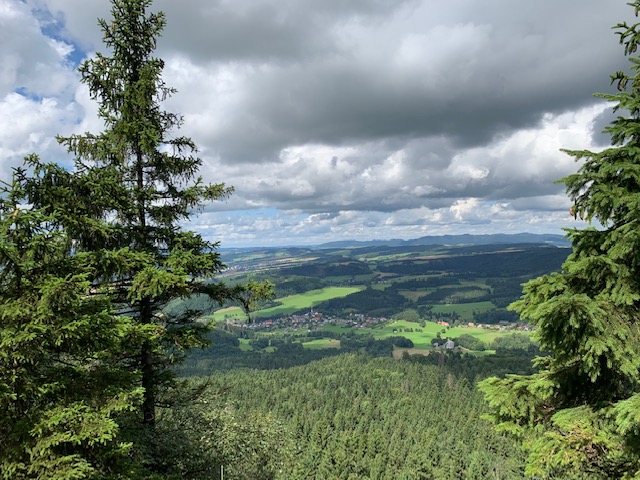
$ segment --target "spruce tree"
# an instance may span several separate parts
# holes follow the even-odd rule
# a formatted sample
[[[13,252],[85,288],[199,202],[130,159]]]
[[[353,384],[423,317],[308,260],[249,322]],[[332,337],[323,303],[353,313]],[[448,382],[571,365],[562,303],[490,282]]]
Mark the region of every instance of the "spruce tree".
[[[161,81],[163,61],[152,56],[158,36],[165,25],[164,14],[147,14],[151,0],[114,0],[111,21],[99,20],[110,55],[99,54],[81,65],[82,81],[87,84],[92,95],[100,104],[99,113],[107,129],[99,135],[88,134],[59,139],[76,157],[76,168],[88,208],[96,208],[103,236],[95,236],[95,231],[80,225],[74,236],[79,242],[78,249],[97,252],[101,289],[123,306],[123,311],[154,332],[154,339],[141,342],[137,360],[144,390],[143,421],[151,426],[155,422],[156,391],[167,378],[165,369],[174,354],[202,343],[201,330],[189,315],[173,320],[162,315],[162,307],[170,300],[204,291],[223,301],[225,292],[216,291],[215,284],[205,284],[200,279],[211,277],[223,268],[214,246],[193,233],[182,231],[177,223],[187,220],[204,202],[221,199],[232,191],[222,184],[205,185],[195,176],[202,162],[195,154],[196,148],[190,139],[183,137],[170,138],[171,131],[180,125],[181,117],[162,110],[161,102],[174,92]]]
[[[60,217],[28,206],[25,185],[33,180],[23,168],[15,169],[12,181],[3,185],[0,194],[0,478],[11,479],[34,478],[53,479],[106,478],[137,470],[130,460],[131,444],[122,441],[118,419],[139,407],[143,390],[135,385],[136,373],[122,367],[122,355],[129,338],[144,336],[127,317],[113,314],[108,299],[87,295],[92,286],[93,270],[91,257],[82,253],[71,255],[72,240],[60,226]]]
[[[72,170],[31,157],[27,161],[30,174],[19,169],[14,183],[6,188],[16,200],[4,204],[1,219],[7,235],[2,272],[11,288],[0,295],[16,313],[29,331],[45,306],[33,313],[21,306],[30,293],[38,306],[56,294],[64,305],[55,311],[55,321],[70,345],[56,338],[38,345],[47,361],[54,350],[65,359],[77,349],[86,350],[71,364],[92,373],[92,382],[98,382],[95,392],[78,387],[74,397],[84,405],[100,405],[100,418],[110,421],[110,432],[92,437],[91,442],[107,443],[132,461],[128,477],[149,478],[149,469],[160,473],[161,459],[154,458],[157,410],[185,400],[170,368],[188,349],[206,344],[206,326],[196,321],[202,312],[163,310],[169,302],[202,293],[218,304],[231,300],[249,309],[257,299],[270,294],[271,285],[252,283],[230,287],[213,279],[223,268],[216,244],[180,227],[207,203],[224,198],[233,190],[222,184],[207,184],[197,175],[202,162],[192,139],[173,135],[183,122],[180,116],[163,110],[162,102],[175,92],[162,81],[163,60],[152,56],[166,19],[163,13],[148,13],[152,0],[112,0],[112,20],[99,20],[108,54],[99,53],[80,66],[81,79],[99,105],[99,114],[104,123],[104,131],[57,138],[75,158]],[[39,389],[36,372],[12,373],[0,386],[5,399],[23,398],[28,389]],[[102,448],[92,456],[78,451],[76,440],[69,440],[63,448],[83,461],[87,469],[70,478],[97,477],[97,462],[115,457]],[[25,357],[32,343],[20,344],[10,340],[12,324],[3,320],[1,337]],[[42,268],[51,276],[25,285],[22,270],[39,274]],[[56,386],[49,399],[52,408],[66,403],[66,397]],[[27,229],[34,238],[19,236],[16,221],[33,218]],[[22,261],[12,251],[23,247],[30,268],[13,268]],[[29,382],[22,393],[9,384],[15,376]],[[59,435],[69,435],[73,425],[62,422],[56,426]],[[12,372],[10,354],[0,354],[7,372]],[[20,445],[11,430],[0,441]],[[29,423],[31,436],[35,435],[38,417]],[[10,406],[1,412],[5,419],[13,414]],[[53,281],[58,289],[49,294],[48,281]],[[106,400],[94,404],[92,395]],[[75,318],[79,309],[88,316]]]
[[[526,473],[537,478],[640,478],[640,188],[640,58],[637,53],[640,36],[640,24],[622,22],[615,27],[631,64],[630,73],[619,71],[612,75],[612,82],[617,88],[617,93],[596,95],[613,103],[618,116],[605,130],[611,137],[611,146],[599,152],[584,150],[567,150],[569,155],[583,162],[576,173],[563,179],[573,206],[571,211],[576,217],[599,224],[597,228],[573,229],[567,230],[573,249],[560,272],[535,279],[525,284],[522,298],[510,307],[535,326],[542,350],[550,351],[552,355],[536,359],[540,372],[534,375],[487,379],[480,385],[492,409],[492,416],[501,428],[518,435],[528,453]],[[629,3],[638,15],[640,0]]]

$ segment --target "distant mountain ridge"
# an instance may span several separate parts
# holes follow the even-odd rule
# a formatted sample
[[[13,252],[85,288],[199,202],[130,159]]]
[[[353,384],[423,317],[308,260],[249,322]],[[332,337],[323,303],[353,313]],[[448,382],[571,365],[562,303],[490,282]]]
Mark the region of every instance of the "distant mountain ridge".
[[[350,248],[384,246],[412,246],[435,245],[467,245],[518,244],[526,243],[547,244],[562,247],[567,247],[571,246],[571,242],[562,235],[548,234],[516,233],[518,234],[492,234],[478,235],[468,234],[454,235],[426,236],[414,239],[405,240],[399,239],[382,240],[360,241],[350,240],[330,242],[319,245],[315,248],[323,249],[336,248]]]

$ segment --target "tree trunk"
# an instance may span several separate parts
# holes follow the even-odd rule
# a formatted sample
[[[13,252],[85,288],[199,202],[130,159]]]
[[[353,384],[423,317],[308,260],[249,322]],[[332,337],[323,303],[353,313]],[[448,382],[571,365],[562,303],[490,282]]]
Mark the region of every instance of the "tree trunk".
[[[155,408],[156,404],[155,391],[155,370],[153,348],[148,340],[143,343],[141,350],[140,357],[142,376],[142,387],[144,388],[143,405],[143,424],[151,427],[155,427]],[[141,317],[140,319],[142,324],[149,324],[152,320],[151,304],[150,299],[146,298],[142,300],[140,309]]]

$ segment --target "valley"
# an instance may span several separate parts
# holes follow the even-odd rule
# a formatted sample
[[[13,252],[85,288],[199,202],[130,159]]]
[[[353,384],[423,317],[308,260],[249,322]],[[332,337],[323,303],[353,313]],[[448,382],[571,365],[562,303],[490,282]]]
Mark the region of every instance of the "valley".
[[[194,350],[174,371],[188,383],[208,385],[190,410],[217,424],[242,426],[243,432],[226,431],[225,435],[254,438],[250,451],[235,450],[217,453],[229,478],[245,478],[267,470],[275,478],[310,478],[325,479],[374,478],[378,479],[413,478],[524,478],[524,457],[518,441],[499,433],[480,417],[487,411],[475,383],[487,377],[535,373],[532,358],[548,354],[540,351],[529,324],[506,307],[521,296],[521,284],[536,276],[559,270],[570,249],[539,243],[479,245],[375,245],[328,248],[285,248],[224,252],[225,282],[268,281],[275,284],[275,297],[257,306],[249,320],[239,306],[225,306],[200,319],[215,326],[208,333],[209,347]],[[173,309],[207,310],[206,299],[194,297]],[[250,428],[241,418],[252,418]],[[227,444],[221,432],[220,445]]]
[[[470,245],[392,245],[340,246],[336,248],[282,248],[223,251],[223,259],[228,266],[224,276],[224,282],[269,281],[275,285],[275,297],[260,304],[249,319],[238,305],[219,308],[201,320],[214,324],[210,347],[194,351],[180,370],[184,375],[199,375],[204,372],[225,371],[241,367],[267,369],[302,365],[324,357],[353,352],[363,352],[400,359],[408,355],[426,356],[433,353],[463,356],[470,355],[477,359],[501,353],[517,351],[526,353],[526,362],[516,362],[518,371],[531,370],[527,363],[538,351],[530,324],[506,307],[520,297],[523,283],[534,277],[559,270],[570,249],[543,243],[489,244],[481,243]],[[173,308],[207,310],[204,297],[195,297]]]

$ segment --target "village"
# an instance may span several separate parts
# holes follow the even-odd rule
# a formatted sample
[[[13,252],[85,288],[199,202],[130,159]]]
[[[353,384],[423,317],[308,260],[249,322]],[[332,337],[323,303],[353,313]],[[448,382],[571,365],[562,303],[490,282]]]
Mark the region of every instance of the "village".
[[[279,329],[292,330],[306,329],[311,330],[323,329],[321,327],[340,325],[355,329],[372,328],[393,320],[386,317],[375,317],[357,313],[352,313],[345,317],[327,315],[322,312],[311,309],[308,313],[297,314],[259,321],[249,324],[237,324],[256,331],[270,331]],[[501,322],[497,324],[477,324],[473,322],[454,324],[459,328],[481,328],[489,330],[529,332],[534,329],[526,323],[514,322]],[[448,321],[436,321],[435,323],[446,329],[455,326]],[[398,332],[414,330],[410,328],[399,328]],[[424,320],[416,325],[415,329],[424,325]]]

